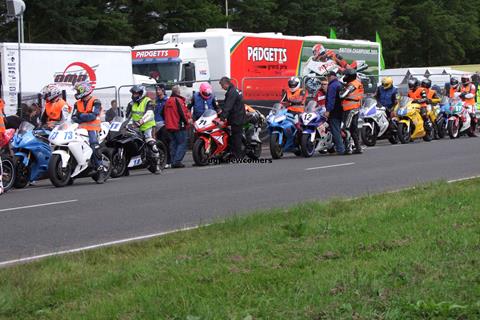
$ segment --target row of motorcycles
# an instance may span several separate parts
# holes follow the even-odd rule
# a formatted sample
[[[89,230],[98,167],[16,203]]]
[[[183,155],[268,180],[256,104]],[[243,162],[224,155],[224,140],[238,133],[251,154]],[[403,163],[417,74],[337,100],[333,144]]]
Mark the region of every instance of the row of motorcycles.
[[[154,153],[152,149],[146,142],[138,127],[127,119],[117,117],[110,123],[104,121],[101,125],[101,130],[98,135],[100,160],[105,172],[97,172],[92,156],[93,151],[89,143],[88,131],[69,120],[61,123],[52,129],[44,128],[36,128],[30,122],[22,122],[17,131],[9,128],[0,143],[2,163],[2,178],[4,191],[14,188],[24,188],[31,183],[48,177],[55,187],[62,187],[73,184],[75,179],[83,177],[90,177],[98,183],[102,183],[109,177],[119,177],[123,175],[128,175],[129,169],[145,167],[153,173],[158,173],[165,167],[167,150],[165,145],[160,141],[156,142],[158,152]]]
[[[477,119],[471,117],[469,107],[460,99],[455,97],[453,98],[443,97],[438,105],[427,105],[427,115],[428,121],[424,121],[421,115],[421,105],[417,103],[412,99],[403,95],[394,109],[390,122],[389,120],[386,109],[378,104],[376,100],[372,98],[366,98],[360,112],[361,126],[361,136],[363,143],[367,146],[374,146],[379,139],[388,139],[390,143],[395,144],[400,143],[404,144],[422,138],[426,141],[430,141],[434,139],[442,139],[448,135],[452,140],[462,135],[475,136],[475,126]]]

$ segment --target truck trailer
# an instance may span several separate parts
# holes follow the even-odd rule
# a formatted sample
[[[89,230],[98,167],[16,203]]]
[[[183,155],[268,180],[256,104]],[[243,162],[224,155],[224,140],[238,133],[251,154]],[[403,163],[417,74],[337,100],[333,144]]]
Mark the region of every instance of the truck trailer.
[[[306,66],[311,59],[313,46],[320,44],[340,55],[348,62],[360,61],[367,66],[362,72],[373,79],[369,85],[370,89],[375,87],[379,72],[380,49],[378,43],[361,40],[341,40],[331,39],[321,36],[289,36],[278,33],[252,33],[236,32],[230,29],[208,29],[204,32],[178,33],[169,33],[164,36],[162,41],[146,45],[135,46],[132,51],[133,72],[140,75],[156,77],[159,82],[184,84],[189,89],[185,94],[187,96],[198,89],[201,82],[209,81],[212,85],[217,98],[222,99],[224,94],[217,82],[223,76],[229,76],[241,91],[246,102],[259,105],[268,105],[281,99],[282,89],[286,89],[288,78],[292,76],[303,77],[307,75]]]

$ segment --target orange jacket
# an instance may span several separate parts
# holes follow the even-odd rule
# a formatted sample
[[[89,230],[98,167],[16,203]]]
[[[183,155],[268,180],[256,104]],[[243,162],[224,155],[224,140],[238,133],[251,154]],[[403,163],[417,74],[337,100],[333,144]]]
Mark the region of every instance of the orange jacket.
[[[414,90],[409,90],[408,93],[408,97],[409,97],[415,100],[416,99],[421,99],[422,97],[422,93],[425,89],[426,88],[419,87],[418,88],[413,91]]]
[[[469,93],[473,94],[473,97],[471,98],[462,98],[462,101],[464,101],[466,105],[471,105],[469,106],[475,105],[475,99],[476,89],[474,85],[473,84],[469,84],[466,86],[461,86],[460,92],[463,93],[469,94]]]
[[[91,113],[93,110],[93,105],[96,99],[96,98],[92,96],[88,101],[86,107],[84,104],[83,100],[77,100],[76,102],[77,110],[80,114],[83,113]],[[101,123],[99,115],[95,120],[87,122],[84,122],[79,124],[79,128],[83,128],[89,131],[100,131],[101,129]]]
[[[3,100],[3,99],[0,98],[0,133],[5,133],[6,129],[4,121],[4,108],[5,104]]]
[[[355,90],[347,95],[342,101],[342,107],[344,111],[354,110],[355,109],[359,109],[361,106],[361,102],[363,98],[364,94],[364,90],[363,85],[360,80],[356,79],[355,80],[349,83],[349,85],[353,85],[355,88]]]

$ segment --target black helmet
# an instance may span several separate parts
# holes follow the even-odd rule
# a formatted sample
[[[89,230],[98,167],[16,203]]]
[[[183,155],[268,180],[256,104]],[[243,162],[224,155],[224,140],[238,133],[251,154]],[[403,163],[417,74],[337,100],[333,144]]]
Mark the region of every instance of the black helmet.
[[[425,88],[431,88],[432,83],[430,79],[426,78],[427,79],[423,79],[421,82],[421,86]]]
[[[134,85],[130,90],[130,91],[132,95],[132,100],[133,102],[137,102],[143,98],[146,94],[146,88],[142,85]],[[134,95],[137,94],[139,95]]]
[[[458,79],[457,79],[453,77],[450,79],[450,85],[454,87],[458,86],[459,83]]]
[[[348,83],[354,81],[357,77],[357,73],[355,69],[351,68],[347,68],[344,72],[344,76],[343,80]]]
[[[418,87],[420,84],[419,80],[416,78],[412,78],[408,80],[408,85],[409,89],[413,89]]]

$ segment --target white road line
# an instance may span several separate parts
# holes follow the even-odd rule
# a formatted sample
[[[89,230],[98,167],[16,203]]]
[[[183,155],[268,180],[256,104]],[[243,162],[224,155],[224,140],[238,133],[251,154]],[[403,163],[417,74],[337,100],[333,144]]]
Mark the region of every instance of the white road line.
[[[26,257],[23,258],[5,261],[0,262],[0,267],[4,267],[8,265],[37,260],[44,258],[78,252],[88,250],[109,246],[115,245],[122,244],[135,241],[144,240],[152,238],[166,235],[178,232],[186,231],[196,229],[201,226],[197,225],[196,226],[188,227],[157,233],[140,236],[118,240],[107,242],[97,244],[73,249],[52,252],[34,256]],[[203,226],[207,226],[210,224],[205,224]]]
[[[226,166],[222,165],[213,165],[211,166],[207,166],[198,168],[198,170],[204,170],[208,169],[221,168]]]
[[[0,209],[0,212],[5,212],[18,210],[32,208],[47,206],[62,204],[67,203],[76,202],[79,200],[77,199],[72,199],[74,200],[69,200],[54,202],[38,204],[26,206],[16,207],[10,208]]]
[[[480,175],[476,175],[474,176],[468,177],[456,179],[448,180],[447,183],[461,182],[462,181],[470,180],[478,178],[480,178]]]
[[[323,169],[337,167],[353,165],[356,163],[352,162],[351,163],[347,163],[331,165],[318,167],[306,168],[305,171],[307,171]]]

